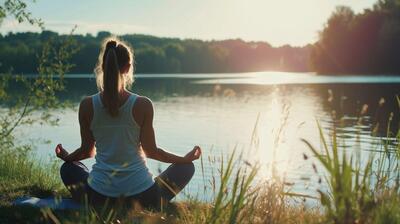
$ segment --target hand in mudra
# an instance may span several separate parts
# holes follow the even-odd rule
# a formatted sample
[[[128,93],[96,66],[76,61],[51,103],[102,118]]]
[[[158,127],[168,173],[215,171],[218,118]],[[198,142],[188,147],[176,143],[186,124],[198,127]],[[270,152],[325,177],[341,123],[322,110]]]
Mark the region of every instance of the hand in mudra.
[[[195,146],[191,151],[184,156],[184,157],[187,162],[191,162],[198,159],[201,156],[202,152],[200,147],[199,146]]]
[[[55,149],[56,156],[63,160],[65,160],[65,159],[69,154],[62,146],[61,144],[58,144]]]

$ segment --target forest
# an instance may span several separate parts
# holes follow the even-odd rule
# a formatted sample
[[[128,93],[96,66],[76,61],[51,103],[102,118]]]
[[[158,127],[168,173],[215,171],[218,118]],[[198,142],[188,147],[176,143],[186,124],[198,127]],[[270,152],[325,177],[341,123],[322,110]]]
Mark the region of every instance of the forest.
[[[310,56],[310,61],[311,69],[317,73],[342,74],[400,74],[400,0],[380,0],[374,5],[372,9],[367,9],[362,12],[357,14],[349,7],[337,7],[320,33],[318,41],[313,45]]]
[[[335,74],[339,75],[354,74],[400,74],[400,0],[378,0],[371,9],[370,8],[356,14],[351,8],[339,5],[329,18],[320,32],[318,40],[303,47],[294,47],[287,45],[275,47],[266,42],[247,42],[240,39],[220,40],[212,40],[208,41],[192,39],[166,38],[140,34],[127,34],[119,37],[134,47],[135,61],[135,69],[137,73],[220,73],[266,71],[306,72],[311,71],[321,74]],[[43,30],[40,34],[31,32],[0,34],[0,73],[17,73],[30,74],[37,73],[38,55],[45,40],[52,38],[63,38],[68,35]],[[69,72],[74,73],[92,73],[98,56],[101,41],[112,34],[102,30],[95,35],[89,34],[83,35],[73,34],[72,38],[77,42],[79,49],[76,54],[72,57],[71,62],[74,66]]]
[[[248,42],[238,39],[215,41],[205,41],[192,39],[162,38],[148,35],[131,34],[119,36],[134,48],[135,60],[135,69],[137,73],[212,73],[235,72],[245,72],[271,70],[288,71],[308,71],[308,59],[311,46],[299,47],[292,47],[287,45],[279,47],[273,47],[265,42]],[[42,43],[51,38],[62,38],[66,36],[50,31],[43,31],[39,33],[28,32],[20,33],[9,33],[0,37],[0,73],[8,72],[28,74],[36,73],[37,63],[37,55],[42,47]],[[76,54],[72,57],[71,62],[74,66],[70,73],[92,73],[98,57],[100,45],[103,39],[111,35],[111,33],[102,31],[95,36],[89,34],[72,36],[78,45],[79,49]]]

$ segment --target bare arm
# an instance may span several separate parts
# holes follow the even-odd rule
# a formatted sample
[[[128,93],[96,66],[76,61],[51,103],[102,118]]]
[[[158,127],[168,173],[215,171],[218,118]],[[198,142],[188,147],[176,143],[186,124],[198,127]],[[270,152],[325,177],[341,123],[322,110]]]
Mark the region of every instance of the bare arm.
[[[170,163],[189,163],[199,158],[201,154],[201,149],[197,146],[185,156],[179,156],[169,152],[161,148],[157,147],[156,143],[154,130],[153,125],[154,111],[152,103],[149,99],[141,97],[140,101],[142,110],[143,111],[141,119],[141,126],[140,139],[141,145],[147,157],[153,159],[163,162]]]
[[[56,152],[57,156],[67,162],[78,161],[93,157],[96,153],[95,145],[95,141],[90,128],[91,118],[93,113],[92,108],[91,98],[87,97],[81,103],[79,107],[79,119],[81,139],[81,146],[73,152],[69,154],[62,146],[61,144],[57,145]]]

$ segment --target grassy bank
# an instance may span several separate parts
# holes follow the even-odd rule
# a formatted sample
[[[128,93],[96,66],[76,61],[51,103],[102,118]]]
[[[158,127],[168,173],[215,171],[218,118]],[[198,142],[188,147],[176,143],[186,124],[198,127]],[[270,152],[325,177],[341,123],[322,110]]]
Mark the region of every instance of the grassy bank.
[[[44,221],[40,210],[38,209],[27,207],[16,207],[12,205],[12,201],[19,197],[30,195],[30,196],[45,197],[53,195],[61,195],[66,196],[67,192],[63,187],[58,177],[57,176],[56,167],[49,164],[42,164],[31,159],[28,152],[23,152],[23,149],[7,148],[0,148],[0,155],[0,223],[22,223],[32,219],[32,222],[37,222]]]
[[[301,206],[290,205],[286,200],[286,196],[283,192],[283,184],[276,182],[265,183],[259,188],[250,188],[250,183],[256,173],[256,169],[248,170],[247,175],[242,171],[233,173],[233,157],[226,163],[226,167],[221,167],[224,171],[221,175],[221,184],[214,202],[210,204],[197,201],[193,199],[189,199],[176,203],[173,208],[168,208],[162,212],[155,213],[148,211],[109,211],[105,214],[98,214],[89,208],[74,212],[64,212],[38,209],[29,207],[18,207],[12,205],[12,201],[19,197],[28,195],[37,197],[58,196],[68,197],[68,192],[63,186],[58,175],[59,164],[40,163],[32,160],[28,153],[22,153],[17,150],[1,149],[0,164],[0,223],[41,223],[46,222],[75,223],[79,222],[86,223],[101,223],[105,220],[110,221],[118,219],[123,222],[135,220],[139,223],[233,223],[241,222],[246,223],[312,223],[323,218],[317,211],[309,210]],[[228,187],[228,182],[234,184]]]
[[[400,223],[400,180],[399,176],[400,152],[398,145],[395,150],[389,149],[387,141],[383,140],[376,144],[383,152],[376,156],[371,155],[366,161],[362,162],[360,156],[340,152],[338,139],[335,132],[326,136],[320,128],[322,149],[317,149],[305,140],[314,156],[326,170],[325,180],[328,187],[326,191],[319,191],[318,208],[307,207],[298,196],[286,192],[285,184],[278,178],[273,178],[267,182],[254,186],[254,178],[257,174],[258,169],[257,165],[249,165],[239,169],[234,169],[234,155],[230,156],[226,162],[219,167],[220,173],[216,176],[221,184],[217,187],[214,201],[207,203],[189,199],[179,202],[161,212],[154,213],[150,211],[136,210],[108,210],[100,214],[90,208],[68,212],[44,210],[27,207],[14,207],[11,202],[18,197],[26,195],[40,197],[53,195],[57,196],[68,197],[68,192],[63,186],[58,175],[58,168],[60,164],[41,163],[33,160],[28,151],[12,148],[0,148],[0,223],[116,223],[120,222],[137,223],[336,223]],[[298,202],[293,202],[293,197],[296,197]]]

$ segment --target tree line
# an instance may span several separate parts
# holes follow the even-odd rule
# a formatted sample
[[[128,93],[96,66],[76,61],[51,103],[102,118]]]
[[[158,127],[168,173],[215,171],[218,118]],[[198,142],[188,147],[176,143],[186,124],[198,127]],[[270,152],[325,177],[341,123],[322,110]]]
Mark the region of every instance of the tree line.
[[[342,6],[336,8],[320,32],[318,42],[301,47],[294,47],[287,45],[275,48],[266,42],[246,42],[240,39],[206,41],[193,39],[164,38],[147,35],[134,34],[122,35],[121,38],[133,46],[136,59],[135,65],[137,73],[202,73],[247,72],[272,70],[302,72],[311,71],[327,74],[400,74],[400,0],[379,0],[372,8],[356,14],[351,8]],[[51,31],[43,31],[39,33],[26,32],[22,33],[9,33],[5,35],[0,35],[0,73],[10,72],[21,73],[37,73],[38,60],[36,55],[41,49],[44,42],[49,39],[58,39],[67,37]],[[98,56],[101,41],[112,33],[102,31],[95,36],[88,34],[71,36],[79,45],[79,50],[70,61],[75,65],[69,72],[73,73],[92,73]]]
[[[148,35],[131,34],[119,36],[134,48],[136,73],[196,73],[245,72],[269,70],[292,71],[308,71],[308,62],[311,46],[297,47],[286,46],[274,47],[265,42],[248,42],[238,39],[215,41],[205,41],[193,39],[163,38]],[[0,36],[0,72],[29,73],[36,73],[37,63],[37,54],[45,41],[51,38],[58,39],[66,36],[50,31],[43,31],[39,33],[28,32],[18,33],[10,33]],[[103,31],[94,36],[90,34],[82,35],[73,35],[72,37],[78,43],[79,51],[72,57],[71,62],[74,66],[70,73],[92,73],[97,60],[102,40],[112,34]]]
[[[362,12],[357,14],[349,7],[337,7],[320,33],[318,41],[313,45],[310,56],[311,65],[313,70],[319,73],[342,74],[400,74],[400,0],[379,0],[371,9],[367,9]]]

